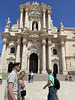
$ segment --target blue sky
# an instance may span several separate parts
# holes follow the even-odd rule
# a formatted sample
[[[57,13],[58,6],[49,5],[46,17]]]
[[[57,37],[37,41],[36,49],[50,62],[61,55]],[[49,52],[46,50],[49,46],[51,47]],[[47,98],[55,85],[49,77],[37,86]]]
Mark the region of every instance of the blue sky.
[[[59,30],[60,26],[60,22],[62,22],[65,28],[66,27],[75,27],[75,0],[37,0],[37,2],[41,5],[42,2],[52,7],[52,16],[51,16],[53,21],[53,25],[57,27]],[[19,5],[23,4],[30,1],[31,3],[36,0],[0,0],[0,32],[2,32],[4,31],[6,24],[5,18],[6,19],[9,17],[11,21],[11,22],[10,29],[12,25],[17,23],[16,22],[16,21],[19,17]],[[0,34],[0,52],[2,52],[2,42],[1,33]]]

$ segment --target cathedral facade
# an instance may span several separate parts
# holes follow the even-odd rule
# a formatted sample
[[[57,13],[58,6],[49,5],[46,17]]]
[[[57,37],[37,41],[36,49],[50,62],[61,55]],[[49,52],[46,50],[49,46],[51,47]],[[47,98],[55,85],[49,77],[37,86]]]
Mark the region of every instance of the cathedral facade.
[[[26,70],[24,71],[29,72],[33,71],[35,73],[46,73],[47,69],[52,69],[53,72],[66,74],[71,71],[75,71],[75,28],[65,28],[61,22],[59,31],[56,26],[55,28],[53,25],[53,22],[51,18],[52,11],[51,7],[46,5],[47,4],[42,3],[41,6],[36,1],[31,4],[30,3],[30,2],[23,4],[19,6],[19,12],[20,16],[17,21],[17,24],[13,25],[11,29],[11,31],[9,27],[11,22],[9,17],[7,21],[6,19],[7,25],[6,23],[5,31],[1,33],[1,35],[3,39],[3,48],[1,58],[0,72],[7,72],[8,68],[8,65],[12,62],[20,62],[21,64],[21,70]]]

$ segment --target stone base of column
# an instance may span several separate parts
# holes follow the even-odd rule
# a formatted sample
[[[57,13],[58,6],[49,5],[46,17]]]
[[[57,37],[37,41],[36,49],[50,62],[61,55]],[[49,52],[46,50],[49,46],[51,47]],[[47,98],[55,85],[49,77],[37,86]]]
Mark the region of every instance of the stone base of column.
[[[18,31],[19,33],[23,31],[22,30],[20,27]]]
[[[42,74],[46,74],[48,72],[46,70],[42,70]]]
[[[29,70],[24,71],[27,73],[29,73]]]
[[[43,28],[43,31],[46,32],[46,28]]]
[[[48,30],[48,34],[51,35],[51,30]]]
[[[24,27],[24,31],[28,30],[27,29],[27,27]]]
[[[7,69],[0,69],[0,73],[7,73],[6,70]]]
[[[19,70],[21,71],[25,71],[25,73],[29,73],[29,70],[23,69]]]
[[[66,75],[69,73],[67,71],[63,71],[63,74]]]

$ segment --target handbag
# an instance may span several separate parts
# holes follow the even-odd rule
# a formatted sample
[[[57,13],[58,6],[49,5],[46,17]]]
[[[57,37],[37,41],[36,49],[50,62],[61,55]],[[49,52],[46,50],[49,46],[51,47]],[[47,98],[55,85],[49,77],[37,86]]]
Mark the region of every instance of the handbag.
[[[21,93],[22,98],[24,96],[26,96],[26,90],[22,90]]]

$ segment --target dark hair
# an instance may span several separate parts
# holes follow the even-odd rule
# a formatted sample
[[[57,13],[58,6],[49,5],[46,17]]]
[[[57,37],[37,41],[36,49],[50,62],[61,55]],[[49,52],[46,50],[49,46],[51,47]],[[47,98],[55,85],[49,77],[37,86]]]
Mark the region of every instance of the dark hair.
[[[47,70],[48,74],[52,73],[52,71],[53,70],[49,69]]]
[[[15,62],[13,65],[13,69],[16,65],[17,66],[21,63],[18,62]]]

